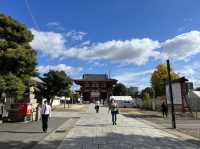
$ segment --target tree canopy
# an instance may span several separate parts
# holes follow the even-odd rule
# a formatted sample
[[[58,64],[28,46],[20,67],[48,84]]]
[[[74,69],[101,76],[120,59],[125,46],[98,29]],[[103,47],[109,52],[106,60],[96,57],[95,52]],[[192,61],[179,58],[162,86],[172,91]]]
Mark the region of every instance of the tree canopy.
[[[33,39],[33,35],[32,35],[31,31],[28,30],[26,26],[14,19],[10,17],[3,14],[0,14],[0,69],[1,67],[0,76],[0,84],[4,84],[4,85],[0,87],[0,93],[5,92],[9,93],[9,97],[11,94],[14,98],[18,99],[22,98],[22,96],[25,90],[25,83],[29,81],[31,76],[35,75],[35,68],[37,63],[36,52],[36,51],[31,48],[30,43]],[[17,88],[13,89],[14,83],[15,82],[16,87]]]
[[[44,74],[44,76],[43,80],[46,84],[46,88],[44,94],[44,96],[50,101],[51,99],[51,104],[53,99],[56,96],[70,96],[67,94],[70,94],[70,88],[72,84],[72,82],[69,76],[68,77],[64,71],[56,71],[50,70],[48,73]]]
[[[155,92],[155,96],[157,97],[158,96],[164,96],[165,94],[165,83],[167,79],[168,81],[168,77],[167,66],[166,64],[159,64],[156,68],[151,77],[151,82],[152,88],[153,88]],[[179,78],[178,74],[175,73],[173,69],[171,69],[171,78],[172,80],[177,79]]]
[[[149,95],[149,98],[153,98],[154,94],[153,89],[150,87],[145,87],[147,88],[143,89],[141,93],[142,97],[146,96],[144,95],[147,94]]]
[[[29,45],[28,43],[32,41],[33,37],[32,33],[28,30],[27,31],[27,27],[23,24],[14,19],[9,16],[3,15],[5,14],[0,14],[0,39],[2,39],[6,42],[3,43],[7,43],[7,48],[12,48],[11,45],[15,46],[15,42],[17,44],[16,47],[19,44],[24,44],[28,46]],[[12,43],[14,44],[9,44]]]
[[[131,98],[135,98],[138,94],[138,88],[136,87],[128,87],[127,90],[128,94],[127,92],[127,95],[133,97]]]
[[[1,69],[0,74],[4,74],[11,73],[19,77],[24,78],[25,75],[29,76],[34,74],[35,73],[36,59],[36,51],[32,49],[29,43],[33,40],[33,36],[31,32],[22,24],[15,20],[10,17],[0,14],[0,67]]]
[[[128,90],[125,85],[121,83],[118,83],[114,86],[113,91],[113,95],[116,96],[126,96],[128,94]]]

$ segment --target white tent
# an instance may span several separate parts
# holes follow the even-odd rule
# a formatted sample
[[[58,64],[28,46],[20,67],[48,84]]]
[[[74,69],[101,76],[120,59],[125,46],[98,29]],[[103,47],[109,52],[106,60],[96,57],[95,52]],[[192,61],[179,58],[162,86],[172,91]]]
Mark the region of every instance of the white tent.
[[[136,106],[135,101],[131,96],[110,96],[110,100],[114,99],[118,104],[118,107],[135,107]]]
[[[188,101],[189,105],[193,112],[194,111],[200,111],[200,91],[191,91],[189,92]]]

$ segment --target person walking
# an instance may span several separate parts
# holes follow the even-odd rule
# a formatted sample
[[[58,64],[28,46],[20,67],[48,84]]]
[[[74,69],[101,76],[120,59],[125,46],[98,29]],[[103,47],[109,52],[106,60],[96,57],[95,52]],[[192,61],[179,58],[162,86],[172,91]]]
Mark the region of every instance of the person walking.
[[[42,128],[43,132],[45,132],[46,133],[48,129],[48,120],[51,115],[51,106],[49,105],[48,104],[47,100],[45,100],[43,105],[42,106],[41,110],[40,114],[41,112],[42,122]]]
[[[117,122],[117,114],[119,113],[118,106],[117,102],[113,99],[112,98],[109,108],[111,112],[112,117],[112,121],[113,125],[117,125],[116,120]]]
[[[163,114],[163,118],[166,117],[167,119],[168,113],[168,108],[165,102],[163,102],[161,106],[162,114]]]
[[[95,109],[97,114],[99,112],[100,102],[98,99],[95,104]]]

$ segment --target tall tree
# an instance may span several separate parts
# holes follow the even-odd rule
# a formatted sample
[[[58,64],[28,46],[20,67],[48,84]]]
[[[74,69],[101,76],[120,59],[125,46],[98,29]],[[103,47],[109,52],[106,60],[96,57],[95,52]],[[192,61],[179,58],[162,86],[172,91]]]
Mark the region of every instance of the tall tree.
[[[145,94],[148,94],[149,96],[149,98],[153,98],[154,95],[153,90],[151,87],[146,87],[146,88],[142,90],[141,95],[142,93],[142,97],[144,97]]]
[[[52,104],[53,100],[55,96],[67,96],[69,94],[71,85],[72,85],[72,82],[69,76],[68,77],[64,71],[54,71],[52,70],[47,73],[45,74],[44,75],[43,81],[46,83],[46,90],[44,92],[44,96],[48,99],[51,104]]]
[[[167,65],[165,64],[159,64],[156,68],[151,77],[151,82],[152,88],[153,88],[155,92],[155,96],[158,97],[156,96],[161,96],[165,95],[165,83],[168,79],[167,69]],[[178,74],[175,73],[174,70],[171,70],[171,78],[172,80],[177,79],[179,78]]]
[[[142,90],[141,95],[141,96],[143,100],[143,108],[148,108],[148,109],[152,108],[152,99],[154,95],[153,90],[151,87],[146,87],[146,88]]]
[[[25,86],[23,82],[20,78],[15,76],[16,75],[10,74],[6,75],[8,76],[4,76],[4,79],[6,83],[6,91],[5,91],[8,97],[15,97],[15,99],[23,99],[23,95],[25,90]]]
[[[0,75],[0,93],[1,93],[5,92],[6,88],[6,83],[4,77]]]
[[[121,83],[119,83],[115,85],[113,89],[113,95],[116,96],[126,96],[128,93],[128,91],[125,85]]]
[[[17,99],[22,99],[22,94],[24,93],[25,89],[25,83],[29,82],[30,81],[30,77],[35,74],[35,68],[37,63],[36,56],[36,51],[31,48],[30,43],[33,39],[33,37],[32,33],[28,30],[26,26],[14,19],[10,17],[3,14],[0,14],[0,67],[1,71],[0,72],[1,80],[0,82],[5,82],[5,84],[4,89],[0,89],[0,93],[3,91],[8,93],[12,95],[12,96]],[[8,85],[10,83],[5,81],[10,81],[12,80],[16,80],[16,85],[16,89],[13,90],[12,85]],[[20,91],[17,89],[19,86],[20,90]],[[12,94],[11,93],[10,90],[12,90]]]
[[[130,87],[126,89],[128,90],[128,91],[127,95],[132,97],[135,98],[137,96],[138,92],[138,87]]]

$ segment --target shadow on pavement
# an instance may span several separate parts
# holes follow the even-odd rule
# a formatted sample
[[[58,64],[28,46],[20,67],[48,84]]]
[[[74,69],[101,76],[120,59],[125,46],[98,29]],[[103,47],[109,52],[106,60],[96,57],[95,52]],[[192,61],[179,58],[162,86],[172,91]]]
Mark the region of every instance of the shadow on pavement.
[[[6,141],[2,142],[1,140],[0,144],[0,148],[3,149],[31,149],[34,145],[38,143],[37,141],[33,141],[25,143],[26,142],[20,141]]]
[[[36,122],[24,123],[4,123],[0,125],[0,149],[32,149],[33,146],[37,145],[37,143],[43,140],[50,134],[65,122],[69,120],[68,118],[51,118],[49,122],[49,128],[47,133],[42,133],[41,122],[41,121]],[[46,147],[49,144],[56,144],[57,147],[58,145],[62,140],[54,140],[56,141],[46,143]],[[39,149],[41,148],[39,146],[39,148],[37,147]]]
[[[57,149],[162,149],[199,149],[200,147],[200,142],[195,140],[179,140],[175,138],[169,137],[153,137],[138,135],[125,135],[117,133],[110,133],[105,136],[90,137],[86,137],[68,138],[69,139],[63,141],[62,145]],[[35,146],[38,142],[37,141],[23,142],[23,140],[21,141],[8,141],[0,142],[0,148],[5,149],[9,149],[13,148],[18,149],[55,149],[58,147],[62,140],[60,140],[48,141],[42,144]]]
[[[41,131],[36,132],[26,131],[1,131],[0,129],[0,133],[26,133],[30,134],[39,133],[44,133]]]
[[[110,126],[110,124],[88,124],[86,125],[77,125],[75,126],[86,127],[103,127]]]
[[[44,143],[46,144],[39,144],[38,146],[38,141],[32,141],[28,142],[18,141],[0,142],[0,148],[3,149],[34,149],[32,148],[36,149],[34,148],[41,149],[54,149],[59,145],[62,140],[54,140],[56,141],[46,142]],[[52,146],[52,148],[50,147],[48,146]]]
[[[157,138],[159,137],[153,137],[138,135],[125,135],[117,133],[110,133],[105,136],[89,137],[69,138],[68,140],[64,140],[63,145],[58,149],[199,149],[200,147],[200,142],[195,140],[179,140],[175,138],[167,137],[163,137]]]
[[[127,117],[136,118],[162,118],[162,116],[156,115],[152,115],[154,114],[150,115],[152,114],[146,115],[144,115],[140,114],[142,115],[136,114],[121,114]]]

